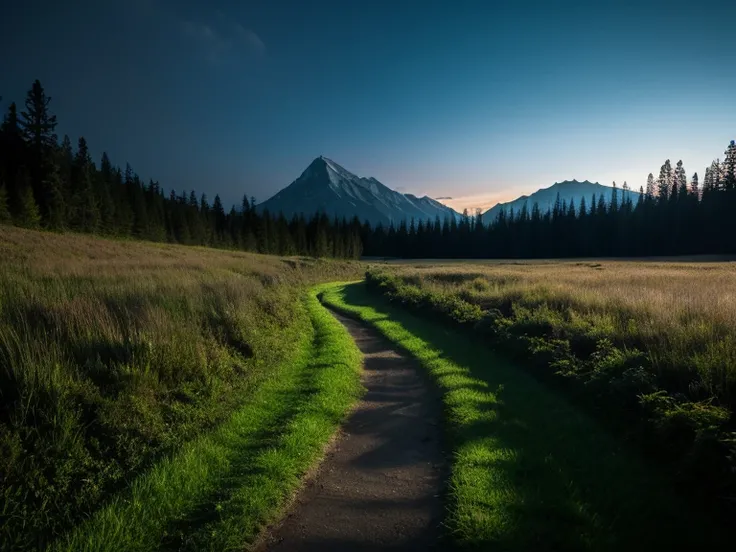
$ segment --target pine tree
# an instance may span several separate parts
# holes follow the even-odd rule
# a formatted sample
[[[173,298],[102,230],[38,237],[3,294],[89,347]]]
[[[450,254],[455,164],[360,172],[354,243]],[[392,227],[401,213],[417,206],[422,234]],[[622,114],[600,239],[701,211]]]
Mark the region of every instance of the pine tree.
[[[9,224],[12,220],[8,204],[8,197],[6,188],[4,182],[0,182],[0,224]]]
[[[58,162],[53,158],[44,177],[43,187],[46,198],[48,210],[45,223],[47,227],[53,230],[63,230],[67,223],[67,207],[64,189],[64,184],[61,176]],[[54,157],[58,157],[57,153]]]
[[[103,151],[100,164],[100,170],[95,179],[95,194],[99,209],[101,226],[100,229],[105,233],[113,233],[115,230],[115,206],[111,192],[114,175],[113,174],[113,168],[107,153]]]
[[[711,171],[710,167],[706,167],[705,172],[703,184],[703,187],[704,191],[710,191],[712,187],[712,178]]]
[[[223,205],[219,196],[216,194],[212,209],[214,216],[215,233],[217,242],[223,244],[228,242],[226,235],[227,224],[226,223],[226,217]]]
[[[560,195],[559,190],[556,195],[556,197],[555,201],[553,205],[552,214],[553,219],[555,219],[559,217],[562,211],[562,207]]]
[[[724,161],[722,165],[723,185],[724,189],[729,190],[736,190],[736,141],[731,140],[729,145],[725,153]]]
[[[672,183],[673,181],[672,186],[670,192],[669,199],[670,203],[674,204],[677,202],[679,194],[679,189],[677,184],[673,176]]]
[[[8,197],[8,205],[12,215],[19,212],[21,208],[21,189],[22,185],[18,180],[21,169],[26,160],[26,145],[23,138],[15,102],[11,103],[0,127],[0,149],[3,165],[0,169],[4,175]]]
[[[85,137],[80,137],[78,143],[78,149],[74,160],[72,173],[73,177],[73,187],[72,198],[73,208],[72,223],[78,230],[95,233],[98,229],[99,223],[99,209],[93,183],[93,174],[94,168],[89,153]]]
[[[685,180],[685,175],[681,159],[676,165],[673,175],[672,187],[675,194],[679,193],[681,187],[681,183]]]
[[[700,194],[698,176],[697,172],[693,174],[693,175],[690,187],[690,193],[698,199]]]
[[[646,197],[650,198],[654,198],[656,194],[656,190],[654,178],[652,173],[649,173],[647,180],[646,189]]]
[[[582,195],[580,202],[579,213],[579,217],[582,218],[586,217],[588,213],[587,210],[585,197],[583,196]]]
[[[115,208],[115,220],[113,227],[117,235],[124,236],[131,236],[133,224],[133,213],[130,201],[130,194],[125,183],[123,173],[119,167],[114,167],[111,192]]]
[[[23,171],[18,181],[21,183],[20,194],[20,208],[15,221],[18,226],[35,229],[40,227],[41,218],[38,207],[36,203],[30,183],[30,179],[27,172]]]
[[[48,108],[51,98],[46,95],[40,81],[36,80],[29,91],[25,102],[26,110],[21,113],[20,124],[25,138],[31,148],[37,152],[52,150],[57,144],[57,137],[54,132],[57,125],[56,116],[49,113]]]
[[[280,213],[276,225],[277,231],[278,249],[279,255],[290,256],[296,253],[293,239],[289,230],[288,222],[282,213]]]
[[[657,181],[658,195],[660,201],[664,201],[668,200],[672,190],[672,181],[673,179],[670,161],[669,158],[661,167],[659,177]]]
[[[633,209],[633,201],[631,195],[631,191],[629,186],[625,180],[622,187],[622,199],[621,206],[622,210],[629,214]]]
[[[722,173],[720,159],[715,159],[712,163],[710,167],[710,171],[712,186],[713,190],[720,190],[722,187]]]
[[[203,245],[204,241],[204,230],[199,211],[199,203],[195,191],[192,190],[189,195],[186,212],[187,222],[192,243],[196,245]]]
[[[142,239],[148,238],[149,234],[148,213],[143,186],[138,175],[134,172],[129,164],[126,164],[124,183],[128,196],[128,201],[131,207],[131,213],[132,217],[131,231],[132,235]]]
[[[688,193],[687,184],[687,179],[685,170],[683,166],[682,159],[677,164],[675,171],[675,182],[674,186],[676,186],[678,190],[678,198],[684,199]]]
[[[301,214],[297,216],[295,215],[292,221],[292,232],[294,236],[296,251],[297,255],[308,255],[309,251],[307,235],[307,226],[303,216]],[[252,232],[249,233],[250,239],[252,239]]]
[[[270,227],[268,219],[270,218],[269,210],[264,210],[259,218],[256,232],[257,250],[260,253],[265,254],[272,253],[270,246],[272,239],[270,235]],[[314,255],[316,256],[324,256],[324,254],[320,255]]]
[[[73,188],[72,179],[72,174],[74,162],[74,153],[71,141],[68,135],[64,135],[61,145],[57,150],[55,156],[60,182],[60,187],[65,205],[64,219],[67,225],[69,222]]]
[[[250,203],[247,194],[244,194],[241,205],[241,211],[242,215],[240,219],[241,227],[239,231],[240,235],[240,240],[244,248],[246,243],[246,237],[250,231],[252,234],[252,216]]]
[[[23,135],[28,145],[30,158],[29,168],[34,195],[44,218],[51,218],[51,197],[56,193],[47,186],[55,184],[56,178],[48,178],[48,174],[53,171],[53,153],[57,145],[57,137],[54,131],[57,125],[56,116],[50,114],[48,107],[51,100],[45,93],[40,81],[36,80],[29,91],[25,103],[26,110],[22,112],[19,120]],[[59,219],[61,214],[55,213],[54,218]]]
[[[598,198],[597,213],[600,215],[605,215],[607,211],[607,209],[604,194],[600,194]]]
[[[327,256],[330,249],[329,241],[327,235],[327,230],[321,224],[318,228],[317,234],[315,242],[314,252],[314,256],[319,258]]]
[[[618,191],[617,186],[615,180],[612,187],[611,198],[610,213],[615,215],[618,211],[619,204],[618,203]]]
[[[157,182],[149,178],[149,184],[142,187],[143,193],[143,201],[147,217],[147,232],[143,238],[155,241],[165,241],[171,234],[171,221],[167,218],[170,214],[166,212],[164,195],[163,190]]]

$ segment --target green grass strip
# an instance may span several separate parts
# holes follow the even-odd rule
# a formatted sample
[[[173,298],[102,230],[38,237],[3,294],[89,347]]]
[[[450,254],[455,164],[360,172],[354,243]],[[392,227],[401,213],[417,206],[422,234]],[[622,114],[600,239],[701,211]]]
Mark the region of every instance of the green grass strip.
[[[617,550],[714,549],[727,543],[710,522],[677,496],[662,475],[601,428],[594,420],[517,367],[509,364],[480,343],[464,335],[390,305],[383,297],[369,293],[361,283],[328,287],[322,297],[325,303],[370,324],[395,344],[417,359],[429,373],[443,394],[446,434],[453,450],[447,524],[451,539],[458,548],[490,550]]]
[[[175,455],[162,461],[132,484],[131,490],[116,497],[89,520],[50,548],[55,551],[102,551],[174,549],[181,550],[240,550],[255,538],[264,525],[276,519],[300,483],[300,478],[321,458],[326,444],[361,392],[359,377],[361,354],[345,329],[319,303],[316,297],[322,288],[316,287],[307,294],[300,308],[305,310],[311,323],[305,325],[298,345],[299,355],[284,361],[255,392],[247,404],[212,434],[196,439]]]

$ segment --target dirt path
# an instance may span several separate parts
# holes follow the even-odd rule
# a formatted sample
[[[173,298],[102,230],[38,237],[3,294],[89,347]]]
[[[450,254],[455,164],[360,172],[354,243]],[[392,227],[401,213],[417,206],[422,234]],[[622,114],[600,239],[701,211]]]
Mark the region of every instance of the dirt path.
[[[373,330],[351,319],[336,315],[350,332],[364,356],[363,382],[367,392],[347,421],[317,473],[301,492],[291,512],[257,550],[273,552],[346,550],[352,552],[376,550],[425,550],[433,548],[439,536],[443,510],[441,499],[444,460],[441,448],[439,422],[441,411],[440,399],[427,385],[413,362],[397,352]]]

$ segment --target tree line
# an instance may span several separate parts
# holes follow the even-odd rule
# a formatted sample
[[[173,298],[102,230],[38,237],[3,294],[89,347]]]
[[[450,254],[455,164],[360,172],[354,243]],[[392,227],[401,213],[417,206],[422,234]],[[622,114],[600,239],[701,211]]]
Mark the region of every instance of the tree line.
[[[559,200],[544,212],[536,204],[500,213],[496,220],[485,224],[479,213],[441,220],[411,220],[385,226],[330,218],[324,213],[289,218],[256,209],[255,199],[244,195],[242,204],[226,211],[218,194],[210,205],[206,194],[171,190],[168,195],[156,180],[145,183],[128,165],[122,171],[103,153],[98,167],[91,158],[86,140],[80,136],[75,151],[67,135],[59,142],[55,133],[57,122],[49,107],[51,100],[37,79],[27,94],[23,112],[11,102],[0,128],[0,223],[62,231],[67,230],[174,243],[239,249],[270,254],[355,258],[363,255],[414,258],[524,258],[731,254],[736,252],[736,144],[731,140],[722,163],[718,158],[705,171],[702,185],[696,172],[689,180],[681,160],[673,167],[669,159],[661,167],[657,178],[650,174],[638,194],[621,193],[614,182],[611,202],[601,196],[581,199],[577,204]],[[625,182],[621,192],[629,190]]]
[[[553,207],[543,212],[537,204],[500,212],[496,220],[485,225],[479,212],[472,216],[466,210],[459,219],[420,221],[412,220],[388,227],[364,225],[362,231],[365,255],[413,258],[526,258],[640,256],[712,254],[736,254],[736,143],[732,140],[726,149],[723,163],[718,158],[706,169],[702,185],[697,173],[688,179],[681,160],[673,167],[669,159],[664,162],[657,178],[649,174],[646,187],[641,187],[638,194],[626,193],[628,186],[618,189],[614,181],[610,203],[602,195],[579,199],[579,203],[557,200]]]
[[[218,194],[210,205],[206,194],[197,195],[194,191],[166,192],[157,181],[149,180],[147,184],[127,164],[124,170],[113,164],[104,152],[98,165],[93,162],[84,136],[78,139],[76,151],[67,135],[59,143],[56,133],[57,120],[50,110],[51,99],[37,79],[27,94],[23,110],[19,111],[16,103],[10,103],[0,128],[0,223],[59,231],[69,230],[88,233],[174,243],[239,249],[256,252],[286,255],[310,255],[324,257],[358,258],[361,254],[361,224],[357,218],[350,221],[331,219],[324,213],[307,218],[300,216],[290,218],[257,210],[254,198],[245,195],[239,208],[233,207],[226,211]]]

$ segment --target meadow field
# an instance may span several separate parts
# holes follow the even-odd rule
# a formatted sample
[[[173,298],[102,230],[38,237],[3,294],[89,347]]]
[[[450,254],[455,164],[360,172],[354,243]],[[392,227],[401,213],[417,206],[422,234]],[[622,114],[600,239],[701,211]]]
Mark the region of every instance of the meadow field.
[[[589,411],[597,412],[622,438],[637,442],[670,468],[676,477],[725,506],[733,503],[736,454],[733,414],[736,403],[736,264],[726,262],[522,261],[475,263],[402,263],[373,267],[367,274],[368,288],[395,303],[463,329],[533,373]]]
[[[246,520],[234,533],[240,544],[255,534],[258,522],[266,520],[324,444],[356,394],[359,354],[347,335],[306,290],[318,282],[357,278],[364,268],[358,263],[259,255],[202,248],[99,239],[91,236],[37,232],[0,225],[0,541],[2,550],[41,549],[85,520],[87,524],[58,549],[151,549],[163,533],[177,549],[206,549],[192,534],[198,525],[186,516],[190,510],[217,506],[216,512],[199,512],[198,517],[210,538],[215,529],[227,541],[228,506],[235,499],[223,491],[222,478],[227,478],[233,494],[249,487],[232,475],[238,467],[232,452],[247,466],[258,465],[265,446],[272,452],[271,466],[283,483],[275,486],[253,481],[263,496],[254,504],[237,506]],[[336,411],[314,427],[322,432],[300,443],[298,462],[277,447],[298,410],[304,414],[308,396],[318,399],[320,386],[304,374],[325,354],[351,368],[347,375],[322,382]],[[133,519],[123,506],[133,495],[140,501]],[[329,350],[315,336],[321,331],[330,335]],[[139,535],[126,534],[135,524],[136,518]]]
[[[734,510],[736,453],[733,414],[736,405],[736,265],[726,262],[576,261],[366,263],[264,255],[0,227],[0,550],[224,550],[248,548],[285,510],[304,476],[321,458],[324,448],[361,394],[359,350],[345,329],[319,302],[362,320],[425,368],[443,401],[443,422],[449,465],[444,543],[452,549],[565,550],[671,549],[682,543],[719,546],[732,540],[721,518]]]
[[[674,482],[672,474],[647,458],[620,434],[612,433],[604,420],[585,411],[577,401],[571,401],[568,389],[548,385],[523,363],[489,344],[459,324],[451,328],[427,311],[412,312],[394,298],[378,294],[362,283],[326,286],[322,302],[364,322],[418,363],[441,394],[445,440],[449,449],[443,550],[482,551],[592,551],[714,550],[729,549],[734,539],[732,523],[726,512],[710,508]]]

